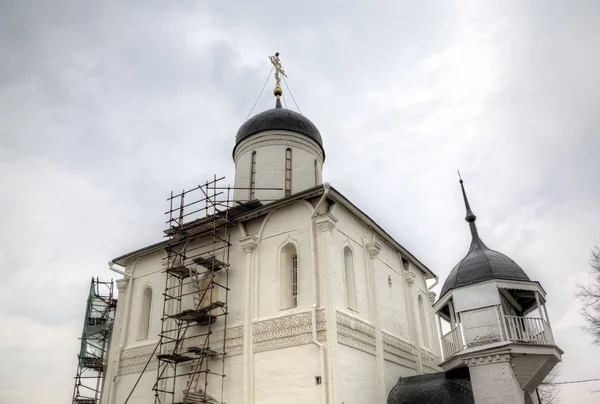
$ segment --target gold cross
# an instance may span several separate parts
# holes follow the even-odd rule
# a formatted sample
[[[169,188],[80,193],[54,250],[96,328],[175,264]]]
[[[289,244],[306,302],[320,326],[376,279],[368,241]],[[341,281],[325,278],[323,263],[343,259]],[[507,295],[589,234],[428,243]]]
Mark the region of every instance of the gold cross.
[[[282,94],[282,90],[280,86],[280,74],[284,76],[285,77],[287,77],[281,65],[279,57],[279,52],[276,52],[274,56],[269,56],[269,58],[274,67],[275,71],[275,74],[276,86],[274,90],[274,94],[278,99]]]

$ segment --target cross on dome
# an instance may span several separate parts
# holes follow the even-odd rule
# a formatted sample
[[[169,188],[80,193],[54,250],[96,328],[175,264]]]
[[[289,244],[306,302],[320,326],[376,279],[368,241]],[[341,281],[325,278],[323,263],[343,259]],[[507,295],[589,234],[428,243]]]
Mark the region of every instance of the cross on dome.
[[[272,91],[278,100],[282,94],[282,90],[280,86],[280,74],[287,78],[287,76],[281,64],[279,57],[279,52],[276,52],[274,56],[268,56],[275,70],[275,76],[276,84],[275,89]]]

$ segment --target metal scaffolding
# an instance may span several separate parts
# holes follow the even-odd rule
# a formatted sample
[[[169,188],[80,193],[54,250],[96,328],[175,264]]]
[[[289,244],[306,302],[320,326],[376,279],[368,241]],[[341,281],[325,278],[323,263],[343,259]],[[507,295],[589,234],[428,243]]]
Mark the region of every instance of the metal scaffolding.
[[[97,279],[92,278],[87,302],[86,311],[81,341],[81,347],[78,356],[78,363],[72,402],[74,404],[98,404],[103,383],[107,358],[108,349],[114,320],[117,300],[113,296],[114,287],[112,282],[102,282]]]
[[[233,188],[220,186],[222,179],[215,176],[213,180],[191,190],[182,192],[169,198],[170,208],[166,213],[168,217],[166,235],[171,240],[164,260],[165,284],[161,330],[157,358],[158,362],[157,379],[153,389],[155,393],[155,404],[171,404],[222,403],[224,386],[229,285],[229,260],[230,236],[228,230],[233,225],[235,218],[260,206],[260,201],[233,202]],[[209,380],[219,385],[212,385],[209,393]]]

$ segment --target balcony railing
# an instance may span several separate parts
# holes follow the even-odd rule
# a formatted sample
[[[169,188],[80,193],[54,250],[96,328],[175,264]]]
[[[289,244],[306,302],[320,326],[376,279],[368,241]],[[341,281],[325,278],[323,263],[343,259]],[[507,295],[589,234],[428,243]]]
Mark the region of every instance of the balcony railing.
[[[553,344],[553,338],[548,324],[541,318],[522,317],[512,316],[505,316],[507,329],[506,332],[509,340],[513,341],[536,344]]]
[[[462,338],[460,334],[460,328],[457,326],[450,331],[441,338],[442,345],[443,349],[444,357],[448,357],[463,349],[463,345]]]
[[[505,320],[501,326],[505,331],[502,336],[501,340],[507,340],[515,342],[531,344],[542,344],[553,345],[554,343],[552,332],[549,325],[544,319],[540,318],[509,316],[504,316]],[[445,360],[468,347],[471,348],[483,345],[471,343],[466,347],[461,332],[460,324],[446,334],[442,336],[441,341]]]

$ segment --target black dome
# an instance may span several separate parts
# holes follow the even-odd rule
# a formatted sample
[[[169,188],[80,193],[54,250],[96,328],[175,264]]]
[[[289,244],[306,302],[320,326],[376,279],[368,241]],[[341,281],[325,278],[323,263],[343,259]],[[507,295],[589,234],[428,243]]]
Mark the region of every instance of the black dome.
[[[444,296],[451,289],[494,279],[526,281],[531,281],[525,273],[512,259],[501,253],[488,248],[479,237],[475,237],[472,242],[468,253],[451,271],[442,288],[440,297]]]
[[[267,110],[260,113],[247,120],[239,129],[236,136],[236,145],[234,148],[234,154],[237,146],[241,141],[253,135],[263,131],[272,130],[288,130],[302,134],[317,142],[324,154],[323,143],[320,133],[316,126],[306,117],[301,114],[294,111],[279,107]]]
[[[386,404],[474,404],[474,399],[472,391],[472,387],[468,368],[464,367],[447,373],[440,372],[400,378],[398,382],[390,392]]]

